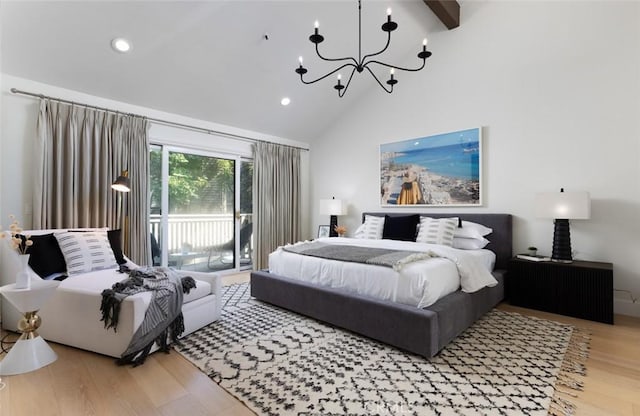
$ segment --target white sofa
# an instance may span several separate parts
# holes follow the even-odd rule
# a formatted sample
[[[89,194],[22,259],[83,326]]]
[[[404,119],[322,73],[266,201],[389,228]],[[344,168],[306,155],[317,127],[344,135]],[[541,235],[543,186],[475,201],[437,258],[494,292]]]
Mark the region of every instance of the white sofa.
[[[116,333],[113,329],[105,329],[100,310],[102,291],[128,276],[114,269],[108,269],[70,276],[61,282],[54,294],[38,313],[42,320],[42,326],[37,330],[44,339],[114,357],[120,357],[121,353],[126,350],[132,336],[142,322],[151,298],[151,293],[141,293],[125,298],[122,304]],[[187,275],[196,279],[196,287],[184,296],[183,312],[185,329],[182,337],[218,319],[221,314],[221,282],[220,275],[188,271],[178,271],[182,275]],[[15,283],[15,277],[20,269],[19,254],[9,246],[9,239],[3,239],[0,245],[0,286]],[[2,328],[15,332],[21,315],[6,299],[2,299]],[[22,234],[39,235],[67,230],[31,230]],[[30,269],[32,285],[42,279]],[[128,259],[127,267],[133,268],[138,267]]]

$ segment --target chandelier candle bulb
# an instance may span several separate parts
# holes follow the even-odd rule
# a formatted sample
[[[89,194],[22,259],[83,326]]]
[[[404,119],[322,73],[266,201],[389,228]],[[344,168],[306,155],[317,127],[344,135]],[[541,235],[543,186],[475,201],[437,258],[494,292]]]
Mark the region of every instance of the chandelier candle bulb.
[[[319,26],[319,22],[317,19],[314,23],[314,34],[317,35],[318,35]]]
[[[391,22],[391,18],[392,10],[391,8],[387,8],[387,22]]]
[[[341,78],[342,78],[341,74],[337,74],[337,84],[334,86],[334,90],[335,89],[339,92],[345,88],[346,87],[341,84]]]
[[[394,85],[398,83],[398,81],[394,79],[395,69],[396,68],[391,68],[390,71],[390,77],[388,81],[386,81],[386,85],[387,83],[391,88],[392,89]]]

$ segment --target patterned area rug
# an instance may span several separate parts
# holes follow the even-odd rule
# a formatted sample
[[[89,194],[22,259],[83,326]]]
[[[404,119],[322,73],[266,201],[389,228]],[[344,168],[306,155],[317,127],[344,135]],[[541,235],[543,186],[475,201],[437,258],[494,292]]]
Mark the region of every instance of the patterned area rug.
[[[573,410],[565,388],[579,389],[581,385],[571,373],[584,373],[588,337],[570,326],[494,309],[461,335],[435,357],[429,360],[250,298],[248,284],[237,284],[225,288],[223,314],[220,320],[186,337],[176,349],[208,376],[259,415],[528,415],[571,414]]]

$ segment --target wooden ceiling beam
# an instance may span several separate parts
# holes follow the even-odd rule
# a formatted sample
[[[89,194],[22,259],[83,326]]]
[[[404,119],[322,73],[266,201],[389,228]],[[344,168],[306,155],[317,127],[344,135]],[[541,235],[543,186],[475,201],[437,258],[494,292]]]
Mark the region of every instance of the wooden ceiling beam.
[[[454,29],[460,25],[460,6],[457,0],[423,0],[426,4],[448,29]]]

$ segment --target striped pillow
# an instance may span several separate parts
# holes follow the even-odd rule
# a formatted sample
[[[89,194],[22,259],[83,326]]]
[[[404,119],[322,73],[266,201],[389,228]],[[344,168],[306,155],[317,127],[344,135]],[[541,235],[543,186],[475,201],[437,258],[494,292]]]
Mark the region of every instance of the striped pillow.
[[[54,235],[64,256],[67,267],[67,272],[69,276],[90,272],[95,270],[110,269],[118,267],[116,260],[108,239],[106,231],[97,231],[95,232],[83,232],[79,233],[73,232],[56,233]]]
[[[443,245],[448,246],[452,246],[454,236],[454,232],[458,224],[458,218],[444,218],[436,219],[428,217],[421,217],[420,222],[418,235],[416,239],[417,242]]]
[[[385,221],[385,218],[376,216],[366,215],[364,223],[356,230],[354,237],[362,239],[381,239],[383,234],[383,230]]]

